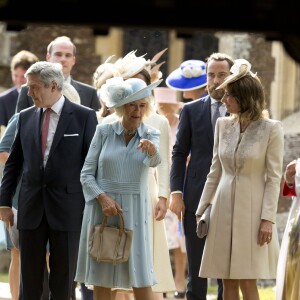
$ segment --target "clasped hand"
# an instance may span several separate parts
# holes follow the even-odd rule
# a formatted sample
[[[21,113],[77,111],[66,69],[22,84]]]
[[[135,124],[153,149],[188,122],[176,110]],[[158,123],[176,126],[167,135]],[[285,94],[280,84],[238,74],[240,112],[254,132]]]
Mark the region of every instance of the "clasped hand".
[[[13,208],[7,207],[1,207],[0,210],[0,220],[1,220],[5,223],[7,228],[9,228],[9,226],[13,226],[14,224],[14,215],[12,209]]]
[[[97,199],[102,208],[102,210],[105,216],[110,217],[108,216],[116,215],[119,213],[117,212],[122,212],[122,208],[121,207],[117,202],[107,195],[108,194],[103,193],[97,197]]]

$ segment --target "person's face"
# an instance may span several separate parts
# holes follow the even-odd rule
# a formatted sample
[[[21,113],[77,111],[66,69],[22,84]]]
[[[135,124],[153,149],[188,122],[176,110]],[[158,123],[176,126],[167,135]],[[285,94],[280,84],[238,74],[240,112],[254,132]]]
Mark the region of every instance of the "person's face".
[[[221,100],[224,94],[224,89],[222,89],[216,90],[216,89],[220,84],[224,82],[225,78],[229,75],[230,75],[230,69],[227,61],[226,60],[222,61],[219,61],[213,60],[208,63],[207,68],[207,87],[209,95],[213,98],[217,100]]]
[[[27,77],[28,95],[32,97],[35,106],[38,107],[51,107],[52,103],[52,96],[55,89],[56,82],[51,83],[49,87],[45,87],[44,83],[43,83],[38,75],[28,75]]]
[[[165,116],[176,114],[178,113],[179,109],[179,105],[175,103],[158,103],[158,109],[159,113]]]
[[[65,77],[69,76],[74,65],[75,65],[76,59],[73,53],[74,51],[73,45],[66,41],[60,41],[53,44],[51,53],[47,53],[46,57],[47,61],[52,62],[60,63],[62,65],[63,69],[63,73],[64,77]]]
[[[239,111],[239,105],[235,98],[225,90],[224,96],[223,96],[221,100],[224,104],[225,102],[227,112],[230,113],[237,114]]]
[[[26,77],[25,79],[24,75],[26,71],[26,70],[20,67],[14,69],[11,74],[14,85],[17,89],[21,88],[22,85],[26,83]]]
[[[147,103],[144,99],[140,99],[140,100],[135,101],[124,105],[124,107],[123,124],[127,127],[125,128],[131,128],[135,129],[138,128],[143,119],[145,113],[147,108]]]
[[[203,87],[198,89],[186,91],[183,92],[183,98],[186,99],[190,99],[195,100],[200,98],[204,96],[205,95],[206,87]]]

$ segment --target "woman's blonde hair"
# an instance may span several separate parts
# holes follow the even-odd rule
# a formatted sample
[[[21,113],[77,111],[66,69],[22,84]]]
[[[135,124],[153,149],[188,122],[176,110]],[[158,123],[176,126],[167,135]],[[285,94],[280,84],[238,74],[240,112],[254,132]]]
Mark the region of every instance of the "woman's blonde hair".
[[[152,104],[151,104],[154,100],[152,95],[151,95],[141,99],[144,99],[146,102],[146,108],[142,121],[143,121],[149,116],[153,113],[154,113],[154,109]],[[116,116],[120,119],[123,117],[125,112],[124,105],[121,106],[116,108],[115,107],[115,112]]]

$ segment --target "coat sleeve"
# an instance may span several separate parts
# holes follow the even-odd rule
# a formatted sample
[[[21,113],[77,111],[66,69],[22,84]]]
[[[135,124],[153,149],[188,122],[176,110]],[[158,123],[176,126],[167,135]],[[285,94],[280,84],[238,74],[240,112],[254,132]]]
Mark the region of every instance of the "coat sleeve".
[[[280,192],[280,184],[282,176],[283,155],[284,151],[284,136],[282,123],[278,121],[273,123],[270,133],[268,144],[266,152],[266,179],[264,192],[263,199],[263,204],[262,208],[261,219],[269,220],[273,223],[277,222],[276,221],[277,209],[278,200]]]
[[[213,156],[209,174],[208,173],[207,177],[201,197],[199,203],[198,207],[195,214],[201,216],[204,212],[207,206],[212,203],[215,192],[219,183],[222,172],[222,168],[219,157],[219,146],[220,132],[220,128],[221,124],[220,119],[217,119],[215,129],[214,139]]]

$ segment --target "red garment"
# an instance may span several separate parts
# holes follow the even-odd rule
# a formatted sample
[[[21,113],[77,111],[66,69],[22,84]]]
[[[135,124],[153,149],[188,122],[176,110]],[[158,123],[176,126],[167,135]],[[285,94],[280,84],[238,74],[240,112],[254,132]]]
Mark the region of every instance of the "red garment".
[[[295,185],[291,186],[293,187],[288,187],[285,181],[284,183],[282,192],[283,196],[296,196]]]

